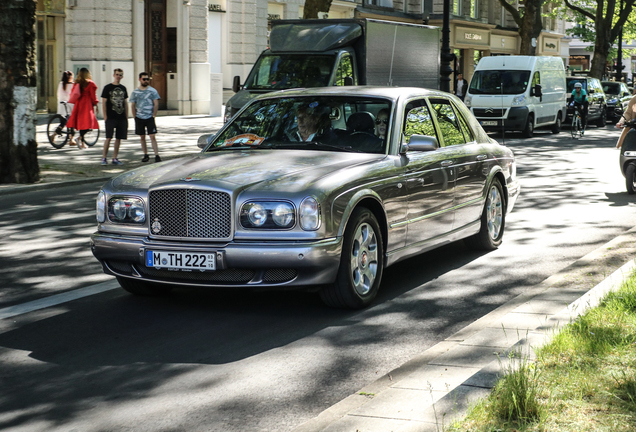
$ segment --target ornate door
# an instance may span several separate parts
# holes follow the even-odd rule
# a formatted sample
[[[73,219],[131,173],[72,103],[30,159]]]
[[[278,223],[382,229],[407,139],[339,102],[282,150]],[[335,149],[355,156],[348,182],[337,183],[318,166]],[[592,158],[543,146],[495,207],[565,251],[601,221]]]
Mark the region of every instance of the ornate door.
[[[167,65],[167,40],[166,17],[166,0],[146,0],[145,4],[146,8],[145,19],[146,23],[145,28],[146,50],[145,48],[146,62],[146,69],[151,78],[151,86],[157,90],[161,98],[159,101],[159,109],[166,109],[167,100],[167,83],[166,79]]]

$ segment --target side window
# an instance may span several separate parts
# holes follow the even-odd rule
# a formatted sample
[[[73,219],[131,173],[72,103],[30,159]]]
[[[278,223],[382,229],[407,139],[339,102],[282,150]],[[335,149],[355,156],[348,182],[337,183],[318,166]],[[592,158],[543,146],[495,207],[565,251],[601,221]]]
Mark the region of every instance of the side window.
[[[449,100],[441,99],[430,99],[433,108],[433,112],[435,116],[443,138],[445,146],[464,144],[466,141],[459,124],[458,118]]]
[[[533,76],[532,83],[532,87],[533,87],[538,84],[540,85],[541,83],[540,77],[540,73],[539,72],[535,72]]]
[[[411,135],[424,135],[433,137],[439,140],[436,133],[431,114],[424,99],[411,102],[407,105],[405,111],[404,134],[405,142],[409,144]]]
[[[344,55],[341,59],[337,69],[336,78],[334,85],[339,86],[345,86],[345,78],[350,77],[353,83],[353,68],[352,59],[350,55]]]
[[[467,142],[471,142],[475,141],[474,135],[467,122],[460,111],[455,105],[454,107],[455,111],[462,131]]]

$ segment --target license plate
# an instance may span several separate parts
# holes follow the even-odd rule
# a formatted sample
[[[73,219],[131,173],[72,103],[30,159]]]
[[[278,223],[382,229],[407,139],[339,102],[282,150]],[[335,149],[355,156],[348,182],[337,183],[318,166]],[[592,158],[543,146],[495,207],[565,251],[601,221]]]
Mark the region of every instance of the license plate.
[[[497,126],[498,124],[498,122],[496,121],[480,121],[480,124],[483,126]]]
[[[211,271],[216,269],[215,253],[205,253],[185,252],[146,250],[146,267],[186,270],[190,270]]]

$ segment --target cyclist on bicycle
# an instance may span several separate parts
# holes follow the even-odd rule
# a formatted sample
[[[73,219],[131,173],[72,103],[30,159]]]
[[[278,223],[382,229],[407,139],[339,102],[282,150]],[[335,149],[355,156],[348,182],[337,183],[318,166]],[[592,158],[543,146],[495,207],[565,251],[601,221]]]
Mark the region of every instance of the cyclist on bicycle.
[[[586,121],[588,109],[587,92],[582,88],[582,84],[580,82],[576,82],[574,86],[574,90],[572,91],[571,98],[570,106],[575,108],[575,110],[578,110],[580,115],[582,124],[582,128],[581,135],[583,135],[586,127]]]

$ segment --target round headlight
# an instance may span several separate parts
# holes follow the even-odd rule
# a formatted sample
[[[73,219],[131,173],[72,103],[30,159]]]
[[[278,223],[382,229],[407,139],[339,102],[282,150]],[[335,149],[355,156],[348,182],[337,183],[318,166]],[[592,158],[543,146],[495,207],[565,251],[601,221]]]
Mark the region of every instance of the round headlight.
[[[121,199],[120,199],[116,201],[115,202],[112,207],[113,211],[113,213],[116,219],[121,220],[125,219],[127,215],[127,206],[125,201]]]
[[[248,212],[248,218],[251,223],[255,226],[262,226],[267,220],[267,211],[262,205],[258,204],[253,204],[250,208]]]
[[[300,224],[303,230],[315,230],[319,228],[320,224],[320,207],[316,199],[312,197],[306,197],[302,202],[300,206],[299,213]]]
[[[291,225],[293,221],[293,209],[291,205],[287,203],[280,203],[274,208],[272,215],[273,220],[276,225],[283,227],[287,227]]]
[[[128,209],[128,215],[132,221],[137,223],[141,223],[145,221],[145,210],[142,203],[137,200],[132,200]]]
[[[98,223],[102,223],[105,222],[106,216],[106,208],[105,193],[102,191],[100,191],[97,198],[96,203],[96,218]]]

